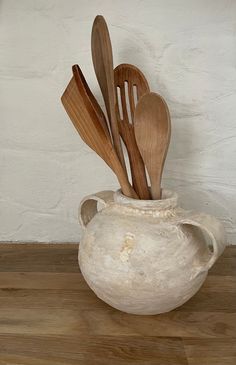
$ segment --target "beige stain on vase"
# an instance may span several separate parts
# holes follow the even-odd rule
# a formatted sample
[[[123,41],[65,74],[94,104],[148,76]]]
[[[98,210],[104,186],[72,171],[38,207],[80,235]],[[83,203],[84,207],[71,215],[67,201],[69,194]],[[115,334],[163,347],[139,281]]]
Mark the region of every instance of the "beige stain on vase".
[[[127,261],[129,260],[129,256],[132,251],[135,244],[135,235],[131,233],[127,233],[127,235],[125,237],[124,243],[121,249],[120,257],[121,261]]]

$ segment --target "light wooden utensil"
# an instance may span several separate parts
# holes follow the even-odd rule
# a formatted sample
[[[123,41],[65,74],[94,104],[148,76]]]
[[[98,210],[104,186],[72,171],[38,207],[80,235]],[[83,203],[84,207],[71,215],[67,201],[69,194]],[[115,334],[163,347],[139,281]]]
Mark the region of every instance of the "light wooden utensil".
[[[95,19],[93,24],[91,42],[92,56],[94,67],[98,82],[100,86],[103,96],[106,108],[109,121],[115,150],[123,167],[125,172],[126,172],[125,162],[123,153],[121,143],[115,111],[115,89],[114,84],[113,61],[112,48],[108,28],[104,18],[99,14]]]
[[[161,179],[165,160],[170,141],[171,125],[169,112],[167,104],[161,96],[152,92],[143,96],[138,103],[135,111],[134,120],[134,126],[136,141],[149,175],[151,184],[151,193],[153,199],[161,199]]]
[[[122,191],[125,195],[133,198],[137,198],[137,195],[130,184],[121,164],[114,149],[110,139],[108,137],[92,105],[91,101],[88,97],[83,88],[78,87],[78,75],[76,69],[73,69],[74,75],[63,94],[61,99],[67,113],[84,142],[94,150],[107,164],[115,173],[121,186]]]
[[[129,157],[133,186],[140,199],[150,199],[150,194],[148,186],[144,164],[135,139],[133,120],[134,122],[134,113],[137,102],[142,96],[150,91],[146,78],[138,68],[129,64],[119,64],[114,71],[114,77],[116,93],[116,116],[118,121],[120,134],[126,146]]]

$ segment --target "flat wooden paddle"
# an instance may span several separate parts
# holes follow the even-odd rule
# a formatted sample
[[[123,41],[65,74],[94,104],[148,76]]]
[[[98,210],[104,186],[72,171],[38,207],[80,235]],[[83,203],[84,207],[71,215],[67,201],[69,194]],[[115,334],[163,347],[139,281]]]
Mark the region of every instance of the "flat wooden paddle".
[[[98,82],[100,86],[104,100],[110,125],[114,146],[116,152],[123,167],[125,172],[126,172],[125,162],[123,153],[121,143],[115,111],[115,89],[114,84],[113,61],[112,48],[108,28],[104,18],[99,14],[95,19],[93,24],[92,31],[91,44],[92,52],[92,56],[94,67]]]
[[[106,118],[101,108],[92,92],[87,83],[82,71],[78,65],[73,65],[72,67],[72,71],[76,82],[78,87],[84,94],[84,95],[87,94],[87,98],[83,98],[88,102],[88,98],[90,100],[91,108],[93,108],[96,113],[103,128],[105,132],[109,139],[111,139],[111,138],[107,123]]]
[[[137,198],[137,195],[130,184],[121,164],[117,156],[110,139],[104,129],[104,128],[99,119],[91,101],[83,87],[78,87],[80,81],[77,68],[73,68],[73,76],[71,80],[63,94],[61,99],[67,113],[84,142],[94,150],[107,164],[115,173],[121,186],[122,191],[125,195],[133,198]]]
[[[135,139],[133,120],[134,120],[134,113],[137,102],[142,96],[150,91],[147,80],[141,71],[135,66],[128,64],[119,64],[114,71],[114,77],[116,92],[116,114],[118,122],[120,134],[126,146],[129,157],[132,178],[133,186],[140,199],[150,199],[150,194],[147,181],[145,167]]]
[[[151,93],[145,94],[139,101],[136,108],[134,118],[134,126],[136,141],[149,175],[151,184],[151,193],[153,199],[161,199],[161,180],[164,164],[169,146],[171,130],[171,125],[169,112],[167,104],[161,96],[152,92]]]

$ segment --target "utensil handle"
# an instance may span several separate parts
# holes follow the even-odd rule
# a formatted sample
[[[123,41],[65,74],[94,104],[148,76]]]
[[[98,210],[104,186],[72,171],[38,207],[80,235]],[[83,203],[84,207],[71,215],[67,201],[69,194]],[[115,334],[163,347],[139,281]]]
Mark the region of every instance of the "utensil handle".
[[[199,228],[202,232],[202,233],[207,235],[211,242],[212,246],[212,250],[209,249],[209,253],[210,253],[208,261],[201,264],[196,270],[195,277],[201,273],[209,270],[222,253],[227,245],[226,238],[223,226],[216,218],[210,215],[203,213],[198,214],[193,214],[190,218],[182,219],[180,224],[185,225],[191,225]],[[205,240],[205,241],[207,245],[207,240]]]
[[[125,172],[121,163],[114,149],[115,148],[111,148],[109,152],[109,156],[110,158],[108,162],[107,160],[107,163],[111,168],[116,175],[121,187],[122,193],[128,197],[136,199],[138,199],[138,197],[135,191],[131,185],[128,179],[126,172]]]
[[[99,202],[101,206],[101,210],[105,208],[109,203],[113,202],[114,191],[103,191],[92,195],[90,195],[84,198],[81,202],[79,208],[79,221],[81,225],[82,228],[85,229],[87,225],[91,220],[98,212],[98,204]]]
[[[139,199],[138,195],[129,182],[129,181],[125,172],[124,171],[122,166],[119,160],[119,164],[117,164],[115,173],[120,184],[122,192],[125,196],[136,199]]]
[[[138,195],[140,199],[149,200],[150,198],[150,194],[147,181],[145,167],[135,139],[134,131],[132,126],[125,126],[123,122],[119,120],[119,129],[123,140],[126,146],[129,158],[132,178],[133,184],[134,189]]]
[[[155,200],[160,200],[162,197],[161,191],[162,193],[161,186],[161,180],[160,171],[156,171],[156,173],[150,176],[149,174],[151,186],[151,191],[152,199]]]

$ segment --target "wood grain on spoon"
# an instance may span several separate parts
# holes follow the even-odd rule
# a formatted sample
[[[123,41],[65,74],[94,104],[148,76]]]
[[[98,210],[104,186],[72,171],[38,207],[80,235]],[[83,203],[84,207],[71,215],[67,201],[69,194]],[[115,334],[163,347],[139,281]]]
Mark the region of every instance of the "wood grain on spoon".
[[[94,67],[98,82],[100,86],[103,96],[106,108],[109,121],[115,150],[123,167],[125,172],[126,172],[125,162],[123,153],[119,134],[118,125],[115,112],[115,91],[114,84],[113,61],[112,48],[108,28],[104,18],[99,14],[95,19],[93,24],[91,42],[92,52],[92,56]]]
[[[133,186],[136,192],[141,199],[150,199],[150,192],[149,192],[144,164],[136,142],[133,123],[134,119],[134,113],[137,101],[145,94],[150,91],[146,78],[138,68],[129,64],[119,64],[114,71],[114,77],[116,93],[116,113],[119,126],[119,130],[122,138],[126,146],[129,157]]]
[[[160,95],[152,92],[144,95],[138,103],[135,112],[134,125],[136,141],[149,175],[151,184],[151,193],[153,199],[161,199],[161,178],[170,140],[171,127],[169,111],[166,103]]]
[[[85,93],[83,88],[78,88],[78,78],[76,82],[74,75],[63,94],[61,99],[67,113],[84,142],[96,152],[107,164],[114,172],[117,176],[123,193],[127,196],[137,199],[137,195],[128,180],[126,175],[113,147],[110,139],[106,133],[102,124],[101,124],[96,112],[87,94]]]

